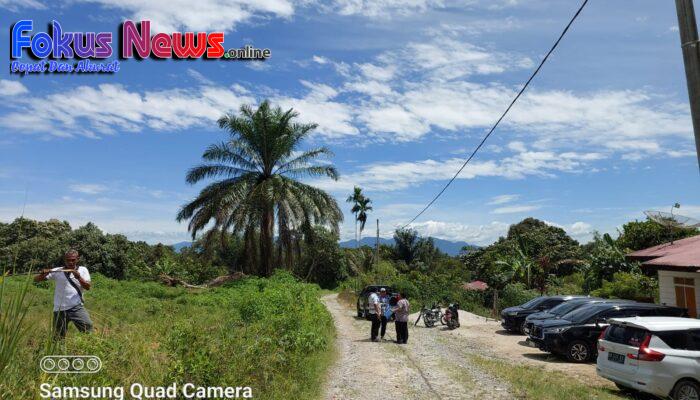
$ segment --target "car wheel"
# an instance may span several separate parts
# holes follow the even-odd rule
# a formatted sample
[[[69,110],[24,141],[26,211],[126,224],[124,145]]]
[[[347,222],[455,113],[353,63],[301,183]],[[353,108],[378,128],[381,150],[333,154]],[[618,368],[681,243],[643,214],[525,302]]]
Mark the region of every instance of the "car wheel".
[[[566,356],[568,360],[578,363],[582,363],[588,361],[591,356],[591,351],[590,347],[586,342],[582,341],[573,341],[568,347]]]
[[[525,320],[520,326],[519,332],[523,335],[526,335],[526,331],[527,323]]]
[[[696,382],[688,380],[684,380],[677,383],[673,391],[673,400],[700,400],[700,385]]]

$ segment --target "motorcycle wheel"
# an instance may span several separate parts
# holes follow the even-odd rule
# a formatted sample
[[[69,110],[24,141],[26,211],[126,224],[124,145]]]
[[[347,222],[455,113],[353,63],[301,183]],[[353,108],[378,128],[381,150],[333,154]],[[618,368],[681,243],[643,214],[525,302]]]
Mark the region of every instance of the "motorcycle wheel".
[[[440,320],[441,324],[444,325],[448,325],[448,322],[445,315],[444,314]]]
[[[424,322],[426,327],[433,327],[435,325],[435,321],[431,318],[425,318],[424,316]]]

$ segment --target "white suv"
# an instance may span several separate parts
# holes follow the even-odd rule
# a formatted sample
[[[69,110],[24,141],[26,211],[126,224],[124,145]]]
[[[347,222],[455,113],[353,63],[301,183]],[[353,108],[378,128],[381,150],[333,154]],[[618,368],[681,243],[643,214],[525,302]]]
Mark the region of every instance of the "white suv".
[[[700,320],[696,319],[671,317],[633,317],[608,320],[611,325],[602,332],[598,341],[597,374],[612,381],[622,390],[634,390],[653,394],[662,397],[670,397],[676,400],[700,400]]]

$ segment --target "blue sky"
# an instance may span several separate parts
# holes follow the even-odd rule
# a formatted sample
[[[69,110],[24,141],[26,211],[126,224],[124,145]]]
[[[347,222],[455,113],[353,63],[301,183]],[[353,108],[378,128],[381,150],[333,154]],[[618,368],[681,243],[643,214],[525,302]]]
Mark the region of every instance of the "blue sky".
[[[160,31],[226,31],[225,48],[250,44],[273,51],[267,62],[123,60],[120,71],[112,75],[46,75],[19,77],[5,68],[0,73],[0,220],[10,221],[22,213],[37,219],[62,218],[77,226],[91,220],[108,232],[125,233],[132,239],[171,243],[187,239],[186,225],[175,222],[175,213],[203,187],[186,185],[185,170],[197,163],[206,145],[226,138],[214,121],[225,112],[265,99],[298,110],[302,120],[320,124],[307,146],[328,145],[334,152],[341,180],[312,182],[334,193],[346,212],[342,238],[354,237],[352,218],[344,201],[354,185],[362,186],[375,203],[368,235],[379,217],[382,237],[412,218],[451,176],[497,118],[576,9],[579,2],[532,0],[334,0],[198,1],[195,8],[188,1],[78,0],[64,2],[0,0],[0,49],[9,67],[9,27],[19,19],[33,19],[39,28],[56,18],[67,31],[114,31],[124,19],[150,19]],[[490,244],[512,224],[530,215],[562,227],[585,243],[593,231],[614,232],[623,222],[643,218],[642,210],[682,205],[680,213],[700,217],[698,174],[674,4],[652,0],[592,1],[521,101],[445,195],[413,225],[423,234],[480,244]]]

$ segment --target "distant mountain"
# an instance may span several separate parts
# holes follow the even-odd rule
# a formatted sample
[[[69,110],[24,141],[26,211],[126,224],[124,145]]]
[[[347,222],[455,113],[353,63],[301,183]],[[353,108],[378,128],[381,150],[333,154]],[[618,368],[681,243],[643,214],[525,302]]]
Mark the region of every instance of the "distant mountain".
[[[454,256],[458,255],[464,246],[476,248],[479,247],[463,241],[453,241],[437,238],[433,238],[435,246],[441,251],[449,255]],[[363,237],[359,243],[363,246],[367,246],[374,247],[376,242],[376,237]],[[350,240],[339,242],[339,246],[346,248],[352,248],[356,247],[356,241],[353,239]],[[393,238],[383,238],[379,237],[380,244],[393,246],[394,242]]]
[[[184,248],[190,247],[192,244],[192,242],[188,241],[182,241],[184,242],[180,242],[173,244],[169,245],[172,246],[174,248],[175,252],[179,252]]]
[[[363,237],[360,241],[360,246],[367,246],[374,247],[376,243],[376,237]],[[343,241],[339,242],[340,247],[347,248],[353,248],[357,247],[354,239]],[[391,246],[394,245],[394,240],[380,237],[379,240],[381,245],[387,245]]]
[[[453,241],[437,238],[433,238],[436,247],[441,251],[449,255],[454,256],[458,255],[464,246],[478,248],[478,246],[472,245],[466,242],[460,241]],[[177,252],[179,252],[184,248],[190,247],[193,243],[189,241],[184,241],[169,245]],[[363,237],[360,242],[362,246],[367,246],[374,247],[376,242],[376,237]],[[339,242],[340,247],[347,248],[356,248],[356,241],[354,239],[346,241]],[[381,245],[393,246],[394,242],[393,238],[380,238],[379,239]]]

